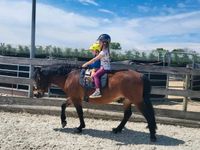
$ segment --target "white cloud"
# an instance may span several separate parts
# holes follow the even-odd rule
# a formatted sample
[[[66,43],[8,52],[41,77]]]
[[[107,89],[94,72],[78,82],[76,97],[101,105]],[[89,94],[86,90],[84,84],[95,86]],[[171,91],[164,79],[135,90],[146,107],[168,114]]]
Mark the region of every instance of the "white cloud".
[[[16,4],[15,2],[11,1],[2,0],[1,2],[0,0],[0,34],[1,34],[0,38],[0,42],[15,43],[19,42],[20,43],[24,44],[30,42],[30,35],[31,21],[30,17],[31,13],[31,4],[24,1],[20,1]]]
[[[169,49],[178,48],[193,48],[200,52],[200,43],[190,42],[175,42],[177,41],[171,42],[163,40],[161,42],[156,42],[152,43],[150,39],[157,37],[179,35],[190,33],[200,33],[200,19],[199,21],[200,11],[189,13],[185,13],[177,15],[164,16],[160,17],[146,17],[134,19],[128,19],[116,17],[116,16],[111,20],[104,18],[97,18],[85,16],[75,13],[62,10],[45,4],[37,3],[36,40],[36,45],[54,45],[66,47],[79,48],[88,48],[89,45],[96,40],[100,33],[107,33],[111,35],[113,41],[120,42],[123,49],[130,49],[134,48],[143,50],[161,47]],[[14,44],[26,44],[30,45],[31,3],[31,2],[20,0],[22,1],[12,0],[13,1],[0,0],[0,43],[2,42]]]
[[[115,15],[115,13],[109,10],[105,9],[98,9],[98,11],[110,14]]]
[[[164,4],[160,6],[156,6],[158,5],[151,6],[150,4],[146,3],[142,5],[137,5],[137,10],[142,13],[144,14],[151,13],[156,13],[157,15],[161,15],[163,16],[177,14],[178,12],[186,7],[186,4],[182,3],[178,3],[177,6],[179,8],[173,7],[171,7],[165,4]]]
[[[185,8],[186,6],[187,5],[183,3],[179,3],[178,2],[177,7],[181,8]]]
[[[137,8],[140,12],[145,13],[149,12],[151,9],[150,7],[143,5],[138,5]]]
[[[78,1],[85,5],[90,5],[91,4],[97,6],[98,6],[100,5],[96,2],[94,1],[96,0],[80,0]]]

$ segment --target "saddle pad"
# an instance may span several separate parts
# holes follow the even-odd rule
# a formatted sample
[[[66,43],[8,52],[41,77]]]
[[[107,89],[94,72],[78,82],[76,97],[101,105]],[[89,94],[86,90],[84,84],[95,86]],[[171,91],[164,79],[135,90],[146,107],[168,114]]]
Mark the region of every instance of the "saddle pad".
[[[91,81],[86,79],[85,76],[86,69],[82,69],[80,73],[80,77],[79,82],[81,85],[82,86],[87,89],[94,89],[95,87],[95,86],[94,82]],[[107,84],[107,82],[108,76],[106,72],[103,76],[102,74],[100,81],[101,81],[101,88],[104,88]]]

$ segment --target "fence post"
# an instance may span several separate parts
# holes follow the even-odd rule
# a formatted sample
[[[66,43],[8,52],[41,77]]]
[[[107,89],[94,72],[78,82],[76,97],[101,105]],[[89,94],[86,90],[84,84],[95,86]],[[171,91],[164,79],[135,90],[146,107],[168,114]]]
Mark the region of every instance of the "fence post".
[[[170,79],[168,72],[167,74],[166,87],[166,89],[169,89],[169,85]],[[169,98],[170,97],[166,94],[165,93],[165,98]]]
[[[185,90],[188,90],[189,89],[190,81],[190,75],[188,74],[186,74],[185,81]],[[185,111],[187,111],[188,97],[184,97],[183,102],[183,111],[187,112]]]
[[[167,53],[165,55],[165,59],[167,59],[167,60],[166,63],[167,61],[167,66],[170,67],[171,65],[171,53],[167,51]],[[166,87],[166,89],[169,89],[170,75],[171,74],[167,73]],[[166,95],[165,94],[165,98],[168,98],[170,96]]]
[[[29,86],[28,97],[31,98],[33,97],[33,84],[30,84]],[[29,73],[29,78],[30,80],[34,69],[34,66],[32,65],[30,65],[29,70],[30,68]]]

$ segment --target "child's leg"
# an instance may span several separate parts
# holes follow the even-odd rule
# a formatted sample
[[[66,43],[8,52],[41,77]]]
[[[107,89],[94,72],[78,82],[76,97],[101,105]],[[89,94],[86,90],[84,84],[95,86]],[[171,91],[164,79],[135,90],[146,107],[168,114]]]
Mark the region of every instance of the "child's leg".
[[[100,76],[101,76],[107,71],[103,70],[105,69],[101,67],[101,68],[97,70],[93,76],[93,79],[95,83],[95,88],[96,88],[95,92],[91,95],[90,94],[89,98],[97,98],[101,97],[100,86]]]
[[[99,89],[100,87],[100,76],[101,76],[106,72],[102,66],[101,68],[97,70],[93,76],[93,77],[95,84],[96,89]]]

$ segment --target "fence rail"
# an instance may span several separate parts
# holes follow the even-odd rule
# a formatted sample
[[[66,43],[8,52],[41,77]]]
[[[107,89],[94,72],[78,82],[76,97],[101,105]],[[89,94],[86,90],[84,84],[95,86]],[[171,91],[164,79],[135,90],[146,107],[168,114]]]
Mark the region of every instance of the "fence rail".
[[[71,64],[77,63],[76,59],[52,59],[54,58],[50,59],[46,59],[34,58],[33,59],[21,57],[8,57],[0,56],[0,63],[3,64],[13,64],[28,65],[38,66],[47,65],[59,64],[68,63],[73,63]]]
[[[14,84],[12,83],[17,84],[21,84],[32,85],[33,81],[32,80],[28,78],[18,77],[13,77],[9,76],[8,78],[8,76],[4,76],[0,75],[0,83],[3,83]]]
[[[121,63],[118,63],[114,62],[116,63],[112,63],[112,68],[115,69],[132,69],[140,72],[147,73],[156,73],[170,75],[170,74],[177,75],[185,75],[186,79],[185,78],[186,85],[189,85],[190,79],[189,81],[187,77],[195,75],[200,75],[200,70],[188,68],[178,67],[155,66],[151,65],[139,65],[133,64],[131,65]],[[81,64],[84,62],[74,60],[70,60],[46,59],[41,59],[35,58],[33,59],[25,58],[7,57],[0,57],[0,64],[15,64],[26,65],[39,66],[43,65],[60,64],[70,63],[73,64]],[[172,89],[157,87],[153,87],[151,93],[151,94],[162,95],[168,95],[181,96],[185,97],[185,104],[184,108],[186,111],[187,107],[187,98],[190,97],[195,97],[200,98],[200,92],[198,91],[194,91],[186,88],[185,90]],[[32,79],[28,78],[18,77],[11,77],[0,75],[0,83],[15,84],[17,84],[32,85],[33,83]]]

